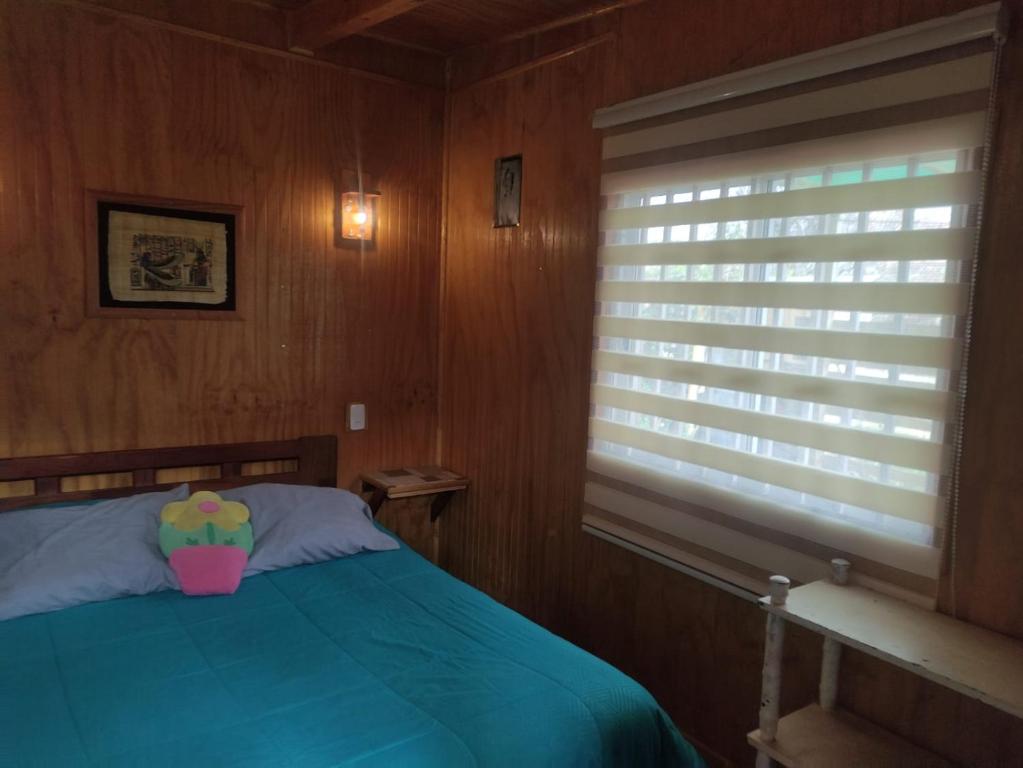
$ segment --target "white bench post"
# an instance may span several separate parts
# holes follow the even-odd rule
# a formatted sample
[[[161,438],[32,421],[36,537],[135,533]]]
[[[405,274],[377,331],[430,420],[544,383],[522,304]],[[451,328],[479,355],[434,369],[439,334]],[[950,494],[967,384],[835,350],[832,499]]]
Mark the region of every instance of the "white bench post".
[[[836,704],[840,663],[842,646],[839,641],[831,637],[825,636],[823,641],[821,673],[819,688],[819,702],[822,709],[829,712],[834,710]],[[836,558],[831,561],[832,571],[832,580],[835,584],[844,585],[848,583],[848,572],[851,564],[846,560]]]
[[[769,612],[767,616],[764,658],[762,677],[762,691],[759,715],[759,726],[761,738],[767,741],[773,741],[776,737],[779,714],[779,704],[785,621],[779,616]],[[787,599],[790,582],[788,578],[776,574],[770,578],[770,601],[772,605],[779,606],[784,605]],[[757,761],[757,768],[769,768],[771,759],[765,752],[758,752]]]

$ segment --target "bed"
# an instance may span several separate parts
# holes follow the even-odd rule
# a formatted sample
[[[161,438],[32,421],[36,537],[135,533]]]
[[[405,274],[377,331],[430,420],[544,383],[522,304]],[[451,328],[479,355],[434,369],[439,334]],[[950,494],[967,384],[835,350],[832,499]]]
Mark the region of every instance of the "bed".
[[[698,766],[703,764],[649,694],[627,676],[460,582],[402,545],[394,551],[368,553],[246,577],[235,595],[197,598],[170,591],[87,604],[0,622],[0,766],[582,766]],[[127,494],[163,487],[159,473],[167,468],[201,465],[217,467],[216,476],[191,482],[191,488],[227,488],[254,482],[336,485],[336,439],[315,436],[292,441],[0,460],[0,481],[35,479],[33,493],[0,501],[0,510]],[[120,489],[78,490],[60,478],[93,473],[120,473],[132,483]],[[253,475],[250,468],[270,467],[270,474]]]

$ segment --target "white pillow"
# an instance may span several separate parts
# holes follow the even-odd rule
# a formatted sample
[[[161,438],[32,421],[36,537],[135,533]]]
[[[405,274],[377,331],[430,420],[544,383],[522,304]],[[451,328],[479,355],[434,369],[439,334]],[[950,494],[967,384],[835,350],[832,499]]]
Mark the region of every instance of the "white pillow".
[[[374,526],[368,506],[361,498],[347,491],[335,488],[281,484],[257,484],[220,492],[221,498],[242,502],[250,509],[255,544],[244,575],[327,560],[363,552],[399,549],[399,543]]]
[[[165,504],[189,498],[188,485],[184,484],[168,491],[148,493],[73,506],[39,507],[0,513],[0,620],[28,614],[47,612],[78,604],[152,592],[177,587],[176,579],[158,547],[159,514]]]

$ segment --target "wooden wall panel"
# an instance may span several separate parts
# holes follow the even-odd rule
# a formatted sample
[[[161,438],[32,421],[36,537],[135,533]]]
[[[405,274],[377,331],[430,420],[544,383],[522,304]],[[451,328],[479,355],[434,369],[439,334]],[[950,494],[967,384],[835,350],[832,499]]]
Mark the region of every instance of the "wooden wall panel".
[[[764,616],[753,605],[580,532],[600,147],[589,122],[594,108],[963,9],[975,0],[872,0],[854,3],[815,0],[647,1],[591,23],[597,33],[617,30],[617,45],[600,44],[536,69],[520,70],[531,58],[586,39],[586,31],[565,30],[454,56],[448,138],[449,170],[447,246],[443,269],[440,418],[442,460],[474,478],[467,500],[454,505],[443,530],[442,556],[455,573],[628,671],[651,689],[685,731],[728,763],[753,764],[743,735],[756,724]],[[986,307],[978,314],[968,433],[964,517],[960,524],[959,608],[963,616],[1023,636],[1016,585],[1023,573],[1011,551],[1023,540],[1018,437],[1023,431],[1016,394],[1004,383],[1023,376],[1023,355],[1012,352],[1023,332],[1016,307],[1023,266],[1017,255],[1023,219],[1017,215],[1023,166],[1018,139],[1023,123],[1021,41],[1017,34],[1007,55],[999,169],[992,192],[989,240],[979,294]],[[851,709],[969,765],[1023,765],[1023,729],[1016,720],[852,653],[842,677],[841,698]],[[524,155],[523,226],[517,230],[491,229],[491,182],[494,157],[520,152]],[[790,709],[813,699],[820,651],[816,637],[790,632],[783,705]],[[1023,15],[1023,1],[1011,0],[1017,15]]]
[[[810,51],[983,4],[980,0],[815,0],[736,0],[732,3],[710,0],[682,3],[671,0],[649,0],[620,13],[620,54],[608,76],[611,87],[608,98],[613,103]]]
[[[487,46],[470,48],[453,54],[451,58],[449,87],[455,91],[506,73],[520,66],[528,66],[544,57],[571,50],[611,34],[616,34],[620,23],[618,13],[609,12],[579,22],[537,32],[526,36],[516,37]]]
[[[345,68],[407,82],[444,88],[445,58],[440,54],[365,36],[352,36],[311,56],[289,53],[285,13],[281,8],[255,0],[171,0],[38,0],[42,2],[59,3],[72,8],[90,8],[117,20],[127,19],[167,28],[177,27],[232,45],[241,45],[280,55],[330,63]]]
[[[434,451],[438,400],[441,458],[472,477],[473,487],[444,514],[442,558],[455,573],[624,668],[651,688],[687,732],[731,762],[751,762],[742,735],[755,723],[763,618],[753,606],[579,531],[589,372],[599,142],[588,121],[599,106],[961,9],[975,0],[733,0],[652,0],[588,23],[594,34],[617,31],[618,44],[601,43],[541,68],[470,85],[590,34],[568,28],[458,57],[448,119],[448,225],[439,339],[437,302],[443,97],[435,90],[387,84],[325,67],[48,2],[0,0],[0,346],[9,372],[0,379],[0,455],[11,455],[274,438],[343,429],[345,401],[367,401],[371,429],[343,436],[341,474],[346,485],[360,468],[422,460]],[[1023,415],[1006,382],[1023,376],[1017,297],[1023,263],[1015,256],[1023,221],[1016,213],[1020,196],[1023,56],[1017,35],[1007,56],[1000,148],[981,284],[968,430],[956,600],[961,615],[997,628],[1023,634],[1016,590],[1020,566],[1012,545],[1023,537],[1017,436],[1023,432]],[[84,318],[83,190],[87,187],[243,204],[242,321],[97,320]],[[848,706],[951,756],[975,764],[1012,764],[1023,751],[1018,723],[852,654],[841,685]],[[334,249],[329,221],[336,179],[357,158],[379,179],[384,196],[379,248],[363,256]],[[518,151],[525,155],[524,223],[517,231],[490,228],[493,159]],[[784,706],[794,707],[812,696],[819,652],[813,638],[796,631],[790,636]],[[111,7],[133,7],[143,0],[108,0]]]
[[[601,68],[606,51],[595,46],[553,68],[539,68],[516,79],[455,93],[450,117],[448,233],[444,305],[442,439],[445,464],[469,471],[472,483],[466,499],[453,506],[444,529],[448,534],[447,562],[452,571],[547,624],[555,622],[560,602],[559,587],[569,579],[574,548],[563,543],[577,517],[588,401],[588,369],[595,266],[593,255],[598,180],[577,157],[595,157],[600,145],[594,133],[578,131],[587,122],[600,85],[588,72]],[[522,227],[491,229],[493,162],[498,156],[524,154]]]
[[[371,37],[358,35],[345,38],[337,43],[316,52],[316,58],[343,66],[376,73],[403,81],[429,86],[443,90],[446,85],[446,58],[439,54],[408,47]]]
[[[370,429],[342,437],[341,479],[347,484],[358,470],[431,457],[436,425],[436,345],[443,95],[431,89],[381,83],[287,57],[271,55],[89,10],[33,0],[0,0],[0,343],[7,371],[0,379],[0,455],[9,456],[230,441],[249,441],[344,431],[346,401],[367,402]],[[86,188],[242,205],[238,321],[92,319],[84,316],[83,194]],[[378,248],[364,255],[333,247],[332,210],[341,170],[359,163],[378,180],[383,193]]]
[[[254,2],[250,0],[218,0],[212,3],[207,0],[122,0],[56,0],[70,6],[90,4],[125,14],[132,14],[168,23],[201,30],[207,33],[282,50],[287,50],[284,12],[268,3]]]
[[[611,0],[477,0],[430,0],[420,6],[374,27],[374,33],[449,53],[471,46],[485,43],[541,25],[558,23],[562,19],[605,9]]]
[[[969,366],[965,440],[960,493],[962,501],[954,573],[946,581],[944,606],[951,612],[976,623],[1023,637],[1023,603],[1018,586],[1023,579],[1023,405],[1016,383],[1023,380],[1023,314],[1020,310],[1020,297],[1023,290],[1023,259],[1019,258],[1023,236],[1023,78],[1023,0],[1010,2],[1015,28],[1005,49],[998,92],[999,124],[996,133],[996,151],[990,182],[976,298],[975,328]]]

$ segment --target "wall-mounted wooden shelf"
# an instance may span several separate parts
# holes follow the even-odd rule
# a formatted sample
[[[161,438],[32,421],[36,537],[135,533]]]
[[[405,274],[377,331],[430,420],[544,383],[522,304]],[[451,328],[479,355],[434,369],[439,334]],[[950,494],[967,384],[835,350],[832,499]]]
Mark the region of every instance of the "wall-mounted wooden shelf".
[[[385,499],[399,499],[427,495],[436,495],[435,503],[431,510],[431,521],[435,521],[442,511],[453,493],[468,487],[469,483],[467,478],[459,474],[443,468],[434,466],[425,466],[381,470],[362,474],[361,479],[364,492],[373,492],[369,503],[374,516]]]
[[[848,561],[833,559],[833,582],[817,581],[790,590],[787,577],[772,576],[769,595],[758,602],[768,613],[759,728],[748,734],[748,742],[758,750],[757,768],[767,768],[774,761],[786,766],[839,768],[843,766],[918,766],[927,768],[950,765],[942,758],[925,751],[871,723],[836,708],[839,666],[843,646],[852,647],[1023,719],[1023,642],[865,588],[848,585]],[[782,651],[785,627],[790,621],[823,635],[820,702],[779,718]]]
[[[385,500],[406,499],[421,496],[434,496],[430,505],[429,526],[429,543],[422,541],[422,528],[408,527],[393,518],[388,524],[395,526],[395,532],[404,538],[412,547],[431,559],[434,564],[440,564],[440,517],[457,491],[466,489],[469,485],[469,480],[461,474],[436,466],[421,466],[378,470],[362,474],[361,479],[363,493],[369,493],[368,505],[375,518]]]
[[[814,704],[779,719],[775,740],[768,741],[761,738],[759,729],[750,733],[748,739],[751,745],[783,766],[803,768],[832,768],[843,765],[868,766],[890,766],[894,768],[948,768],[952,765],[943,759],[910,744],[875,725],[848,713],[838,711],[826,712]]]
[[[766,597],[760,603],[768,611],[855,648],[1016,716],[1023,717],[1023,642],[858,586],[843,586],[819,580],[791,590],[784,605],[772,606]]]

